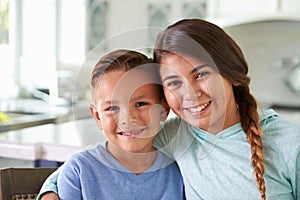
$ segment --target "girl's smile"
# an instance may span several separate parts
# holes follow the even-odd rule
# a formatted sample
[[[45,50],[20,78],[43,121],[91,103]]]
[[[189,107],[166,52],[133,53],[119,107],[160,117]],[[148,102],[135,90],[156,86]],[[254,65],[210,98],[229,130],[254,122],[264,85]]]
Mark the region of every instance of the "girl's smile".
[[[203,115],[203,113],[207,110],[211,103],[211,101],[210,101],[207,103],[202,104],[195,106],[191,106],[181,108],[183,109],[181,110],[189,112],[193,115]]]
[[[165,93],[166,99],[173,112],[192,125],[216,134],[222,130],[239,122],[239,117],[233,91],[232,83],[220,75],[218,71],[205,62],[188,56],[183,57],[179,55],[165,53],[160,62],[162,65],[160,69],[160,73]]]

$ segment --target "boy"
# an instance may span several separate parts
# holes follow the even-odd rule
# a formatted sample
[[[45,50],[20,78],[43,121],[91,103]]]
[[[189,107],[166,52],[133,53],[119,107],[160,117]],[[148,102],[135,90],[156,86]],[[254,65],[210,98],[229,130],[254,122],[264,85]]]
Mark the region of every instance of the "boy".
[[[158,72],[153,65],[152,61],[142,54],[134,51],[120,50],[112,52],[101,58],[93,70],[91,80],[91,85],[95,104],[90,107],[90,111],[97,124],[98,128],[103,131],[108,140],[105,144],[101,144],[93,149],[78,153],[73,156],[63,165],[58,176],[58,193],[60,199],[151,199],[155,200],[160,199],[184,199],[184,188],[182,178],[176,163],[164,156],[153,147],[153,140],[160,127],[160,122],[166,119],[169,109],[165,102]]]

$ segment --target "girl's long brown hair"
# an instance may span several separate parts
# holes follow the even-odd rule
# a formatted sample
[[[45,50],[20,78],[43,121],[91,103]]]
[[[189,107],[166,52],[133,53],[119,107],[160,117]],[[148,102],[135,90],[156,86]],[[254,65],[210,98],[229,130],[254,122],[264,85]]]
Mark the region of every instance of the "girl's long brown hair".
[[[266,192],[264,178],[264,158],[262,150],[262,131],[259,122],[259,117],[257,109],[257,103],[254,97],[251,95],[249,87],[250,79],[247,75],[248,73],[248,65],[241,50],[234,40],[219,27],[206,21],[198,19],[184,19],[168,27],[158,35],[155,45],[154,52],[154,62],[160,63],[163,54],[174,54],[188,55],[205,61],[209,63],[219,71],[221,75],[233,83],[237,83],[233,88],[235,99],[238,105],[239,111],[241,118],[241,125],[247,136],[248,141],[251,147],[251,151],[252,155],[251,160],[262,200],[266,199]]]

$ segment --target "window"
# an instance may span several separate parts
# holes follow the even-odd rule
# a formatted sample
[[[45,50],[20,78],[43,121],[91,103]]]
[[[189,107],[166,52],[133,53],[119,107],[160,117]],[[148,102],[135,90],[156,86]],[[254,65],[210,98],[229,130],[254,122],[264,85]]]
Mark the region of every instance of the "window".
[[[8,37],[9,19],[9,4],[8,0],[0,0],[0,43],[1,45],[6,44],[8,44]]]
[[[2,104],[5,104],[4,100],[16,94],[16,88],[14,83],[13,72],[13,68],[11,60],[11,50],[9,34],[10,16],[9,8],[10,8],[9,0],[0,0],[0,67],[0,79],[2,84],[0,84],[0,106],[1,110],[3,108]]]
[[[27,97],[28,93],[25,89],[35,88],[38,89],[48,89],[57,83],[56,70],[65,69],[74,70],[74,67],[80,67],[85,57],[85,43],[84,39],[85,33],[85,0],[25,0],[0,0],[0,78],[1,82],[6,84],[0,84],[0,99],[7,99],[18,95]]]

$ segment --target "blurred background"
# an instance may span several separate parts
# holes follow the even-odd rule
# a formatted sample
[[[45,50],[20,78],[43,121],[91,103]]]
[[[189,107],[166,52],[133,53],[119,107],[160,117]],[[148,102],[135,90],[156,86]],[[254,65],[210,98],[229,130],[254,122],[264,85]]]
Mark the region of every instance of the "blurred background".
[[[151,49],[157,33],[162,28],[182,18],[200,18],[213,22],[225,29],[239,44],[243,50],[250,66],[251,88],[263,108],[273,108],[289,120],[300,125],[300,1],[296,0],[225,0],[131,0],[127,1],[117,0],[0,0],[0,150],[2,158],[2,166],[11,166],[12,159],[36,161],[41,160],[49,160],[62,163],[74,149],[89,145],[103,139],[96,130],[88,129],[96,134],[82,134],[79,129],[84,131],[86,126],[93,127],[88,110],[88,106],[90,102],[89,77],[90,70],[93,65],[103,53],[116,48],[131,48],[138,49],[151,56]],[[63,151],[68,153],[61,158],[55,153],[59,149],[53,149],[51,145],[68,148]],[[75,131],[70,129],[70,122],[76,120]],[[51,148],[36,144],[50,144]],[[44,157],[40,155],[42,148]],[[5,158],[9,158],[8,162],[4,162]]]

